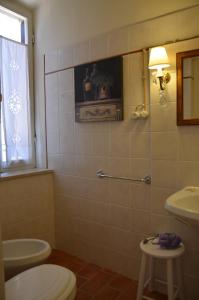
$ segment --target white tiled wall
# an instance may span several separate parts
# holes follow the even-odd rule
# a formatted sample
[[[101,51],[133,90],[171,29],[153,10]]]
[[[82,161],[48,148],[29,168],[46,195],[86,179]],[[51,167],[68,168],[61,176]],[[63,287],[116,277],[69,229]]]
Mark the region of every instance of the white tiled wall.
[[[142,103],[143,99],[142,76],[142,57],[141,53],[124,56],[124,121],[119,122],[89,123],[74,123],[74,90],[73,69],[57,72],[46,76],[48,157],[49,167],[55,169],[56,199],[56,246],[95,263],[107,267],[131,277],[137,278],[140,260],[139,241],[149,234],[167,231],[175,231],[181,235],[187,248],[187,253],[184,261],[185,269],[185,279],[189,300],[195,300],[199,298],[199,292],[196,283],[199,278],[198,251],[199,240],[197,231],[178,223],[168,214],[164,208],[165,199],[171,194],[185,185],[199,185],[199,161],[198,156],[199,150],[198,127],[188,127],[180,128],[176,126],[176,90],[175,53],[181,51],[199,47],[199,40],[171,44],[167,48],[172,64],[170,68],[172,79],[168,86],[168,104],[165,108],[159,105],[158,90],[157,86],[150,82],[150,117],[145,120],[131,120],[131,114],[136,105]],[[59,65],[61,50],[57,50],[57,56],[48,64],[54,54],[46,54],[47,71],[57,70],[74,64],[70,62],[80,63],[137,49],[175,39],[195,35],[198,31],[198,21],[187,22],[187,18],[195,18],[199,11],[195,8],[161,18],[114,31],[73,47],[73,54],[70,60],[65,59],[65,65]],[[143,184],[98,179],[95,174],[98,169],[102,169],[107,173],[120,176],[142,177],[148,174],[152,174],[152,183],[150,187]],[[187,23],[186,34],[180,25]],[[191,265],[198,266],[191,269]]]
[[[53,247],[54,243],[54,209],[53,186],[53,179],[52,174],[45,174],[41,175],[37,175],[20,178],[6,180],[0,182],[0,216],[2,232],[2,240],[21,238],[37,238],[47,240]]]

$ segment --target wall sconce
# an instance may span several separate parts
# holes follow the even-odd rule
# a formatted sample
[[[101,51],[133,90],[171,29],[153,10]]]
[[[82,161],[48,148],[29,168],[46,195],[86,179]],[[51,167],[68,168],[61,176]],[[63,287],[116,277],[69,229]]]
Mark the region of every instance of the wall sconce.
[[[157,69],[156,76],[157,79],[158,77],[160,88],[160,90],[164,90],[166,89],[166,85],[170,80],[171,77],[169,73],[167,73],[162,70],[170,66],[166,50],[164,47],[160,46],[161,47],[156,47],[151,49],[150,51],[149,62],[149,69]]]

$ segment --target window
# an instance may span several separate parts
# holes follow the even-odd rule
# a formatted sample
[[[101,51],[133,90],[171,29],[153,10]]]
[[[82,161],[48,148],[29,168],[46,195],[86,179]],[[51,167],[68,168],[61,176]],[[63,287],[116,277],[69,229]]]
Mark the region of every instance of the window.
[[[14,168],[16,169],[29,168],[34,166],[33,128],[31,120],[32,119],[30,95],[29,69],[28,36],[28,23],[26,18],[0,6],[0,83],[1,91],[0,136],[0,167],[1,171],[7,169]]]

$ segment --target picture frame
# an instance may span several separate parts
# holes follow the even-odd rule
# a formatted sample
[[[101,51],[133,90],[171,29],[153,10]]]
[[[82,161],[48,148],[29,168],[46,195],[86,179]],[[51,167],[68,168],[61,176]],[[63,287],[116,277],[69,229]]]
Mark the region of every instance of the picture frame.
[[[112,121],[119,121],[123,120],[123,58],[120,56],[110,58],[101,60],[94,62],[81,65],[74,68],[75,94],[75,118],[76,122],[89,122]]]

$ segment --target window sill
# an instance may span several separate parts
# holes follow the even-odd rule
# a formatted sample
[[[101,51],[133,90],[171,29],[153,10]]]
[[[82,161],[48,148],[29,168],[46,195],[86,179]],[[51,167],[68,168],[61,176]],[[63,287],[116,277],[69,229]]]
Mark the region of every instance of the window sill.
[[[18,178],[30,177],[33,176],[47,174],[52,174],[53,172],[53,170],[49,169],[36,169],[37,168],[33,169],[25,170],[11,171],[3,173],[0,174],[0,182],[2,181],[15,179]]]

